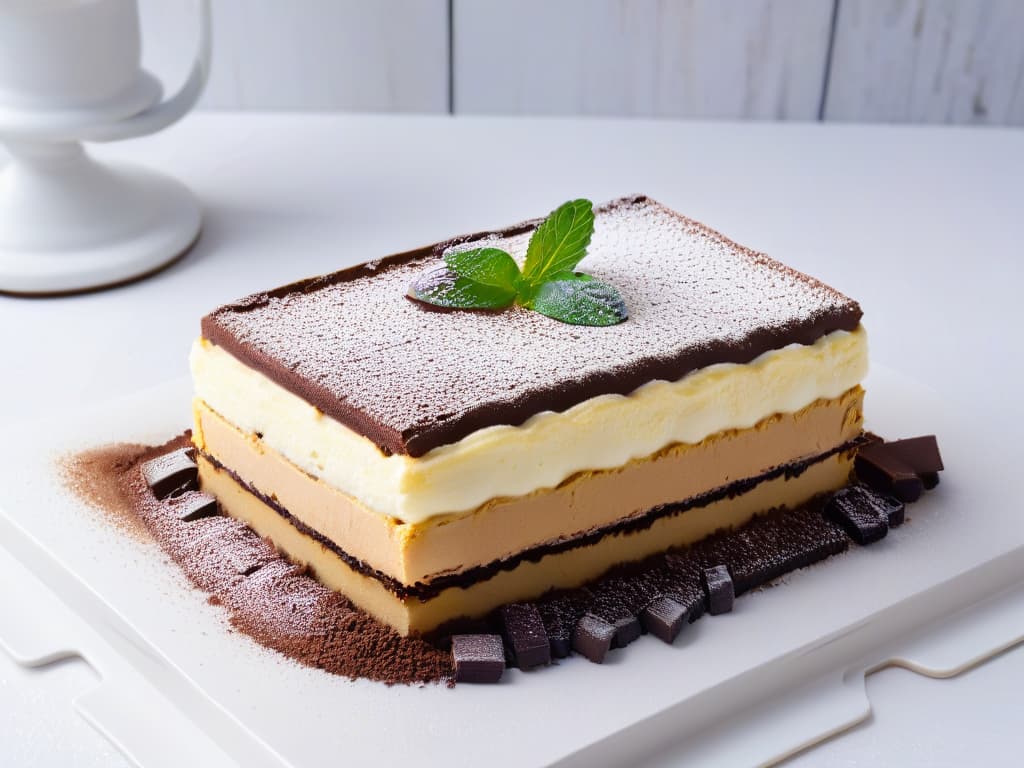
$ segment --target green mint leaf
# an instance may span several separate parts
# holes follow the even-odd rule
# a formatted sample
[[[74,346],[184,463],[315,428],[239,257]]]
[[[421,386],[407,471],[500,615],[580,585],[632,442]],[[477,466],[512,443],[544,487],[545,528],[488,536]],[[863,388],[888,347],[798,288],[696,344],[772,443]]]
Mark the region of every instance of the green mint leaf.
[[[552,275],[548,278],[547,282],[559,281],[563,280],[589,282],[594,280],[593,276],[582,272],[564,271]]]
[[[452,252],[445,255],[444,259],[447,266],[456,275],[484,285],[515,290],[521,276],[519,268],[512,256],[498,248],[477,248],[459,252]]]
[[[548,282],[563,281],[588,282],[595,280],[592,276],[586,273],[570,271],[563,271],[551,275],[545,282],[538,285],[531,285],[523,279],[520,284],[517,299],[517,303],[529,309],[533,308],[534,301],[537,294],[541,287]]]
[[[441,307],[453,309],[501,309],[511,306],[516,297],[516,289],[488,285],[457,275],[446,266],[441,266],[421,273],[410,285],[407,294],[410,298]]]
[[[552,318],[573,325],[602,326],[615,325],[627,319],[628,315],[624,302],[617,290],[611,286],[596,280],[567,280],[563,279],[544,283],[539,287],[532,301],[531,309]]]
[[[536,286],[550,279],[553,275],[573,269],[585,255],[593,233],[594,219],[592,204],[589,200],[580,199],[565,203],[550,214],[535,230],[529,243],[523,273],[526,282]]]

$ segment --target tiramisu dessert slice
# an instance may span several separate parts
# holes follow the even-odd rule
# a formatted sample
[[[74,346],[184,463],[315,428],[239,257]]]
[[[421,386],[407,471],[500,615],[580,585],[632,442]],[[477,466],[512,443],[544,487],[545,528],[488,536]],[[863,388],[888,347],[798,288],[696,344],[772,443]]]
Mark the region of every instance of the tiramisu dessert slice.
[[[862,432],[862,382],[868,353],[856,301],[643,196],[602,205],[558,209],[534,238],[540,220],[459,238],[251,296],[205,316],[191,359],[195,390],[193,436],[202,489],[327,585],[402,634],[424,634],[457,620],[484,616],[499,606],[590,583],[612,569],[744,524],[760,512],[799,505],[847,485]]]

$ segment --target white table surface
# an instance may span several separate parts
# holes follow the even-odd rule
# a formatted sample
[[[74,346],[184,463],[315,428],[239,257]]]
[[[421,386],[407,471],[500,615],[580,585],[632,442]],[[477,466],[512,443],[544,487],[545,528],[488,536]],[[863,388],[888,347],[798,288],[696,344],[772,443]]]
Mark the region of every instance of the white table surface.
[[[157,137],[97,148],[99,156],[136,160],[172,172],[198,192],[207,210],[203,238],[192,253],[169,270],[143,283],[88,296],[50,300],[0,299],[0,341],[4,355],[0,395],[12,410],[4,420],[27,418],[129,392],[186,373],[186,353],[203,312],[249,292],[481,228],[542,214],[569,197],[588,196],[596,201],[640,191],[837,286],[862,301],[875,360],[932,384],[954,406],[969,408],[980,430],[1000,430],[1024,417],[1016,389],[1022,375],[1019,302],[1024,266],[1024,131],[835,125],[681,123],[665,121],[291,115],[198,114]],[[1016,765],[1024,648],[1017,648],[958,678],[936,682],[895,668],[874,674],[867,683],[875,714],[867,723],[792,760],[795,765]],[[75,661],[40,670],[22,670],[0,653],[0,763],[7,765],[119,765],[121,760],[71,709],[69,700],[92,684],[88,667]],[[1012,457],[994,457],[1011,481]],[[0,578],[7,589],[26,574],[4,574]],[[0,482],[17,482],[0,468]]]

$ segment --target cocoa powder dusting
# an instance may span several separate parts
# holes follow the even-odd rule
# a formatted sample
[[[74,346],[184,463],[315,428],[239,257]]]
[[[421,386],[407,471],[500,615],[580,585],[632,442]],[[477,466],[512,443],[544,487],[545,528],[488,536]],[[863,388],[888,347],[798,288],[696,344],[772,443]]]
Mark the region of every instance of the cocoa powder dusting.
[[[148,447],[140,444],[122,443],[105,446],[66,456],[60,463],[59,467],[65,486],[85,501],[93,508],[105,514],[116,527],[135,538],[150,539],[148,532],[134,512],[131,497],[126,493],[120,478],[137,464]]]
[[[119,527],[136,535],[148,535],[170,556],[197,587],[209,593],[208,603],[225,607],[231,625],[257,642],[302,664],[350,678],[365,678],[392,684],[450,683],[454,676],[449,653],[425,641],[402,636],[376,620],[290,562],[244,524],[224,515],[184,523],[174,513],[175,500],[157,501],[141,476],[140,465],[147,459],[190,444],[188,432],[160,446],[117,444],[87,451],[68,458],[62,464],[67,485],[92,506],[103,509]]]

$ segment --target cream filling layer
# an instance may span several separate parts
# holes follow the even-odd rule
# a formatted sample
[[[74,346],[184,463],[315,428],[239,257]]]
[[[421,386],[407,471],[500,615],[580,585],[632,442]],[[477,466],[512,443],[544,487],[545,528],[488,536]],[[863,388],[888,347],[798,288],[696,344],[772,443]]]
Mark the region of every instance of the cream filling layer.
[[[469,513],[492,498],[518,496],[555,486],[579,471],[610,469],[652,454],[674,443],[695,444],[722,430],[748,428],[776,413],[794,413],[818,399],[833,399],[860,383],[868,371],[866,333],[861,327],[852,332],[836,331],[809,345],[793,345],[763,354],[748,364],[720,364],[697,370],[675,382],[651,381],[627,395],[601,395],[560,413],[543,411],[519,426],[501,425],[480,429],[457,442],[441,446],[420,457],[384,454],[376,445],[203,338],[196,341],[191,352],[191,365],[196,397],[243,431],[261,434],[265,443],[304,471],[359,500],[370,510],[406,523],[422,522],[438,515]]]

